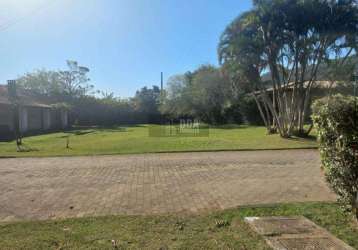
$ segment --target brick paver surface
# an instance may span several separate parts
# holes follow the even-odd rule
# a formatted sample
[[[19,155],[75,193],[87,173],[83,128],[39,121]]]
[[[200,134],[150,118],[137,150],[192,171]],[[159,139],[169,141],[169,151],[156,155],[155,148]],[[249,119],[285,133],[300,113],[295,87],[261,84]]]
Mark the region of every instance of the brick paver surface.
[[[28,219],[41,219],[113,214],[154,214],[177,213],[194,213],[246,205],[287,202],[320,201],[331,201],[336,198],[328,189],[321,174],[319,156],[316,150],[284,150],[280,151],[224,152],[181,153],[115,156],[72,157],[12,159],[0,159],[0,221],[6,221]]]

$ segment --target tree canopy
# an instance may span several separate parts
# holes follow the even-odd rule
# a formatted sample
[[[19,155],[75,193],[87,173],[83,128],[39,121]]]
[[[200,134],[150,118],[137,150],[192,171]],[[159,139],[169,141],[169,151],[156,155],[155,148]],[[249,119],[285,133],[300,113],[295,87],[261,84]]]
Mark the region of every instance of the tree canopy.
[[[220,69],[210,65],[202,65],[199,68],[192,72],[188,72],[182,75],[175,75],[168,80],[168,85],[165,102],[162,108],[163,112],[175,117],[195,117],[207,123],[213,124],[224,123],[232,119],[232,122],[241,121],[241,119],[235,119],[235,115],[227,113],[233,102],[231,86],[229,79],[223,75]]]
[[[42,69],[26,74],[18,79],[17,80],[18,85],[22,88],[29,91],[35,95],[44,96],[50,99],[54,102],[67,102],[71,103],[75,98],[86,95],[89,91],[93,89],[93,85],[88,84],[89,80],[88,75],[89,69],[85,67],[81,66],[75,61],[68,60],[67,62],[68,70],[63,70],[57,71]]]

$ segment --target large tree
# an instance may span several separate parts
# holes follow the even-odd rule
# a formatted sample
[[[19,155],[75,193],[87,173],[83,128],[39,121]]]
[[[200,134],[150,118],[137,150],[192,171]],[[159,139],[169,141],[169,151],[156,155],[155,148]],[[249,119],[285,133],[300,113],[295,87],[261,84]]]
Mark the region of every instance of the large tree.
[[[60,79],[59,72],[42,69],[29,73],[27,73],[19,78],[17,81],[19,87],[28,91],[32,94],[37,96],[49,98],[55,102],[59,102],[63,101],[64,87]]]
[[[68,102],[72,104],[76,99],[89,93],[89,91],[93,89],[93,85],[89,85],[89,79],[87,75],[89,71],[89,69],[83,66],[79,66],[77,62],[68,60],[67,62],[68,70],[55,71],[43,69],[28,73],[20,77],[17,81],[18,85],[22,88],[30,92],[35,95],[48,98],[53,102]]]
[[[218,48],[219,59],[224,69],[231,77],[232,81],[247,92],[252,94],[256,101],[264,122],[270,131],[277,129],[281,136],[289,137],[296,131],[302,135],[310,131],[304,131],[304,123],[307,117],[311,96],[311,91],[315,86],[317,79],[317,74],[322,66],[328,67],[333,58],[339,64],[334,67],[344,66],[350,56],[355,55],[357,51],[358,10],[356,0],[255,0],[253,9],[242,14],[229,25],[221,36]],[[268,73],[270,77],[267,81],[262,76]]]
[[[188,72],[182,75],[178,75],[171,77],[168,81],[168,87],[166,91],[166,99],[162,109],[165,113],[170,114],[175,117],[193,117],[198,118],[205,122],[212,124],[223,123],[225,122],[225,112],[230,104],[230,83],[229,79],[225,78],[221,71],[217,68],[211,65],[203,65],[192,72]]]
[[[196,116],[201,118],[202,120],[211,124],[216,124],[225,123],[225,109],[229,104],[228,91],[229,93],[229,82],[222,74],[219,69],[210,65],[203,65],[195,71],[192,79],[191,94],[193,96],[192,101],[193,107]]]
[[[193,115],[192,110],[192,106],[191,102],[192,100],[190,91],[191,85],[191,71],[186,74],[181,74],[175,75],[170,77],[167,82],[167,86],[165,90],[165,97],[162,104],[160,108],[161,112],[168,115],[169,117],[174,118],[189,116]]]
[[[89,68],[79,65],[77,61],[67,60],[67,64],[68,68],[67,70],[59,71],[59,77],[64,89],[64,91],[70,103],[74,98],[79,97],[86,95],[89,91],[93,89],[93,85],[88,84],[90,80],[87,75],[89,72]]]
[[[161,91],[159,87],[154,85],[152,88],[144,87],[137,91],[136,92],[135,96],[131,99],[131,104],[133,105],[134,109],[141,118],[143,122],[150,123],[156,123],[161,121],[161,115],[159,110],[161,98]]]

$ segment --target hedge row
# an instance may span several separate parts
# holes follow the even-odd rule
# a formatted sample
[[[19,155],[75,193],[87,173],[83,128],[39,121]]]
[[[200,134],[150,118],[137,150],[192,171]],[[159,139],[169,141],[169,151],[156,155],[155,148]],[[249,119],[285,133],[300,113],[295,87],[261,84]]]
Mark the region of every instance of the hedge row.
[[[312,118],[318,133],[318,137],[322,162],[327,180],[331,187],[337,194],[341,203],[344,207],[353,212],[358,221],[358,98],[339,95],[328,97],[316,101],[313,106],[313,113]]]

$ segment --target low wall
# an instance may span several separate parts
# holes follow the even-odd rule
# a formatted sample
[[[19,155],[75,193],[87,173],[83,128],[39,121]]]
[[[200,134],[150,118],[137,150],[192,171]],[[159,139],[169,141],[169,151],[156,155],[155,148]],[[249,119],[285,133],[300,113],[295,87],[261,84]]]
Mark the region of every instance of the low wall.
[[[6,105],[0,104],[0,141],[3,139],[8,139],[12,137],[12,132],[14,128],[13,123],[13,114],[11,109],[9,105]]]

